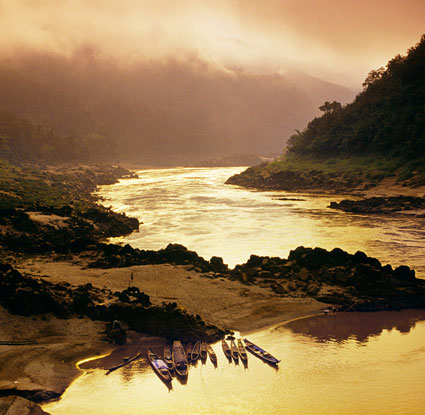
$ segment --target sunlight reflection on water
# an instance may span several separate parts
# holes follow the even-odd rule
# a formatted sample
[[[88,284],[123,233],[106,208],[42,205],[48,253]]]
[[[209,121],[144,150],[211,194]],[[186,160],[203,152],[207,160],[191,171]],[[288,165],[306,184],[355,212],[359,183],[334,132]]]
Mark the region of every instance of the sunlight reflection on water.
[[[114,238],[112,242],[130,243],[135,247],[143,249],[162,249],[169,243],[180,243],[207,259],[213,256],[220,256],[231,266],[245,262],[251,254],[286,257],[291,249],[301,245],[329,249],[339,247],[351,253],[361,250],[385,263],[390,263],[394,266],[405,264],[415,268],[419,277],[425,277],[425,257],[423,253],[423,242],[425,238],[425,219],[412,218],[407,215],[358,215],[332,210],[327,207],[331,201],[341,200],[344,196],[297,194],[280,191],[261,192],[223,184],[227,178],[245,168],[183,168],[144,170],[138,171],[140,178],[123,180],[114,185],[102,186],[97,193],[106,199],[104,204],[119,212],[125,212],[143,222],[139,231],[126,237]]]
[[[249,334],[250,339],[282,359],[278,371],[249,354],[247,369],[241,364],[228,363],[223,354],[219,343],[213,346],[218,356],[218,369],[209,362],[191,367],[186,386],[172,380],[173,389],[169,391],[143,359],[106,376],[104,371],[99,369],[89,370],[72,384],[60,401],[43,406],[45,410],[54,415],[84,414],[88,415],[149,414],[236,414],[341,415],[375,414],[396,415],[417,415],[425,413],[425,403],[423,399],[423,386],[425,382],[425,311],[407,310],[400,312],[361,313],[342,313],[299,320],[284,326]]]

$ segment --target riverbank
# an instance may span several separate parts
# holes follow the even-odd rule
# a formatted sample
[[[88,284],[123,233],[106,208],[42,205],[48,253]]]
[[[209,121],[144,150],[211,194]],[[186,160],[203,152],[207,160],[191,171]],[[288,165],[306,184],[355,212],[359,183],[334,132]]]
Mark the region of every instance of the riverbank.
[[[225,183],[260,190],[281,190],[293,192],[327,193],[331,194],[340,193],[363,195],[396,196],[400,195],[413,196],[423,196],[425,189],[425,173],[421,164],[410,163],[400,159],[389,159],[381,157],[313,158],[286,154],[268,163],[264,163],[250,167],[242,172],[229,178]]]
[[[24,276],[55,284],[66,282],[74,286],[91,283],[94,287],[102,290],[121,291],[128,287],[130,275],[133,274],[132,285],[149,295],[152,303],[156,305],[171,301],[176,302],[190,314],[197,314],[208,323],[212,321],[224,328],[246,332],[253,331],[299,317],[321,312],[327,305],[310,298],[281,297],[268,288],[255,285],[250,286],[226,279],[211,279],[195,271],[192,266],[175,266],[168,264],[137,266],[127,268],[91,269],[65,261],[53,261],[47,258],[36,257],[21,261],[17,268]],[[24,317],[12,314],[0,307],[0,336],[2,340],[16,340],[27,339],[36,340],[38,344],[23,346],[0,346],[0,360],[7,363],[2,366],[0,409],[9,414],[6,408],[20,407],[18,414],[36,413],[34,403],[59,397],[67,387],[81,372],[75,367],[75,363],[83,358],[110,353],[117,348],[107,341],[104,322],[81,318],[59,319],[51,314]],[[126,346],[141,348],[159,339],[128,330]]]

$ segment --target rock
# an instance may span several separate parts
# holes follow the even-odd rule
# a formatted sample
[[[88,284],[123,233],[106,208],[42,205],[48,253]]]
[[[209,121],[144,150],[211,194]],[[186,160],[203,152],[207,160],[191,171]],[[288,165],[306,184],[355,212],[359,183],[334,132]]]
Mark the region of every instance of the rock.
[[[404,265],[397,267],[394,271],[394,277],[398,279],[404,281],[414,281],[415,279],[415,271],[410,269],[408,266],[402,266]]]
[[[14,396],[9,398],[10,405],[8,405],[8,408],[4,408],[5,412],[1,412],[5,415],[48,415],[48,413],[42,410],[40,406],[35,403],[23,398],[18,396]],[[0,407],[1,410],[1,404]]]
[[[286,291],[283,286],[277,283],[276,283],[272,285],[271,288],[275,293],[280,294],[284,294]]]
[[[306,268],[302,268],[298,273],[298,276],[301,280],[306,281],[310,278],[310,274],[308,270]]]
[[[223,263],[223,259],[220,257],[214,256],[209,260],[210,264],[213,271],[218,273],[222,272],[226,272],[228,268],[228,266]]]

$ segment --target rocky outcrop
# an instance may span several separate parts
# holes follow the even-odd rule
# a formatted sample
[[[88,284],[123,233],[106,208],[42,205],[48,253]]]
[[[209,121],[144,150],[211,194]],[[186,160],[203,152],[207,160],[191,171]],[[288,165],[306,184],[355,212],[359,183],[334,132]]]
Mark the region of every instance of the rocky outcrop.
[[[404,211],[425,209],[425,198],[421,197],[405,196],[394,196],[392,197],[375,197],[359,200],[353,200],[345,199],[338,203],[336,202],[330,202],[329,208],[336,209],[346,212],[365,214],[385,214]]]
[[[96,252],[97,257],[90,265],[90,267],[97,268],[102,268],[125,267],[137,265],[141,265],[160,264],[167,263],[175,265],[192,265],[194,269],[200,272],[216,271],[217,272],[226,272],[228,268],[223,262],[222,258],[214,256],[208,261],[201,257],[196,253],[179,244],[169,244],[166,248],[157,251],[149,250],[142,250],[131,247],[128,243],[124,246],[109,244],[98,244],[92,247]]]
[[[237,280],[249,284],[257,284],[268,287],[279,295],[297,297],[312,297],[325,303],[338,305],[340,309],[358,311],[386,310],[408,308],[425,308],[425,281],[415,278],[415,271],[406,266],[400,266],[394,269],[389,265],[383,266],[378,259],[369,257],[360,250],[353,255],[337,248],[330,251],[319,248],[309,248],[299,247],[289,253],[288,259],[273,257],[263,257],[252,255],[246,264],[237,265],[233,270],[207,275],[211,278],[217,278],[224,277]]]
[[[266,162],[259,165],[251,167],[244,171],[229,178],[225,183],[250,188],[269,190],[302,191],[320,191],[343,192],[357,187],[363,184],[362,179],[358,176],[351,175],[347,173],[326,172],[313,169],[302,171],[288,169],[278,170],[268,169]]]
[[[111,292],[110,290],[93,287],[90,283],[74,287],[67,283],[52,284],[43,280],[23,276],[9,265],[0,263],[0,303],[12,313],[27,316],[51,313],[60,318],[69,318],[73,316],[86,316],[94,320],[113,322],[117,320],[125,323],[131,329],[148,334],[162,336],[170,339],[179,338],[184,341],[196,338],[203,338],[210,341],[218,339],[225,335],[223,331],[214,326],[205,324],[199,316],[193,316],[178,307],[176,303],[165,303],[160,306],[152,305],[148,296],[135,287],[131,287],[121,292]],[[122,333],[109,331],[110,338],[115,342],[121,343],[125,340]]]

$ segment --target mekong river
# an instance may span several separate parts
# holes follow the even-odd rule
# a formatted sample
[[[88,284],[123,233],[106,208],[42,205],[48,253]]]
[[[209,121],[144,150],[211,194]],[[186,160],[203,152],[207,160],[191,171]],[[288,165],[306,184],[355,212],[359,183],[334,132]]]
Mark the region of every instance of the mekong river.
[[[417,415],[425,413],[423,390],[425,383],[425,311],[406,310],[402,312],[364,313],[342,313],[299,320],[288,325],[249,334],[249,338],[282,359],[277,371],[250,355],[248,366],[229,364],[223,355],[219,343],[213,346],[220,358],[217,370],[208,362],[191,368],[186,386],[173,379],[173,389],[169,391],[142,359],[107,376],[99,369],[88,370],[71,385],[60,400],[42,407],[53,415],[92,414],[288,414],[295,415],[378,414]],[[139,171],[139,179],[123,180],[114,185],[101,187],[99,193],[114,210],[138,217],[143,222],[138,233],[113,240],[144,249],[160,249],[171,243],[180,243],[209,260],[212,255],[220,256],[231,266],[245,262],[251,254],[286,257],[290,250],[300,245],[330,249],[339,247],[351,253],[360,250],[394,266],[406,264],[414,268],[420,278],[425,278],[425,258],[423,254],[424,220],[405,215],[379,216],[354,215],[327,209],[330,201],[343,199],[335,196],[296,194],[284,192],[260,192],[224,185],[224,181],[243,168],[175,168]]]

